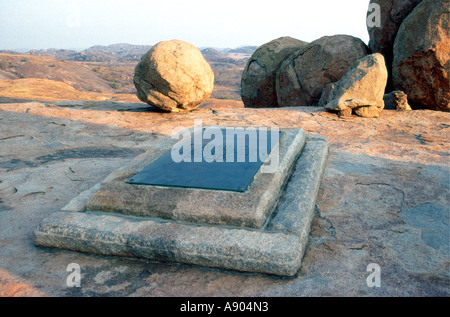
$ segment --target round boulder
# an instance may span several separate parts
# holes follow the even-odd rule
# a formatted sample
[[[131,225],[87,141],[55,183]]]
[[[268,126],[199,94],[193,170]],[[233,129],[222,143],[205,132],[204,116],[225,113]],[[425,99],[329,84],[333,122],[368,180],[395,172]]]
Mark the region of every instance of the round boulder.
[[[171,41],[164,41],[157,44],[143,56],[141,60],[135,68],[134,79],[134,83],[137,90],[137,96],[141,101],[165,111],[174,112],[193,110],[210,97],[214,84],[214,74],[210,66],[196,47],[189,43],[179,40],[173,40]]]
[[[276,89],[279,106],[313,106],[318,104],[323,90],[328,84],[339,81],[346,73],[352,64],[357,60],[365,56],[369,53],[367,45],[360,39],[347,35],[336,35],[332,36],[326,36],[312,42],[305,47],[291,54],[281,65],[276,77]]]
[[[290,37],[282,37],[265,44],[257,49],[248,61],[243,73],[241,83],[241,97],[246,107],[278,107],[275,86],[276,73],[284,59],[290,55],[295,51],[307,45],[307,43]]]

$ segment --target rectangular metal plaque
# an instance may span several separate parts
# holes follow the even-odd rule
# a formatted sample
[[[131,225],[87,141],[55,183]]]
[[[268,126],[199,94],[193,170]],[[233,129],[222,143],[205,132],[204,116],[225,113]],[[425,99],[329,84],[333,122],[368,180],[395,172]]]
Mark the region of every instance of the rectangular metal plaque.
[[[214,133],[208,133],[209,139],[205,138],[206,127],[202,132],[192,133],[190,141],[184,143],[184,147],[179,144],[160,157],[129,180],[128,184],[191,188],[245,192],[267,156],[278,142],[284,132],[277,131],[272,136],[273,131],[256,129],[242,133],[242,130],[224,129],[216,129]],[[181,155],[185,158],[179,163]]]

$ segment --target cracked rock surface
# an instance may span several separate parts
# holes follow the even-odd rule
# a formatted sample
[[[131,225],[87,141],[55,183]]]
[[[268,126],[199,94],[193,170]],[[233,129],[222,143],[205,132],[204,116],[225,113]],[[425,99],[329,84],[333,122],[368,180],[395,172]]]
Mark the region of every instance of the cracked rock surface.
[[[276,109],[251,109],[229,102],[209,100],[194,111],[184,114],[160,112],[141,104],[92,102],[63,102],[50,106],[44,103],[0,103],[0,295],[7,296],[297,296],[449,296],[449,199],[450,169],[448,158],[450,127],[450,113],[425,110],[402,112],[383,109],[379,118],[339,117],[318,107],[299,107]],[[126,258],[97,256],[62,250],[39,248],[32,243],[33,232],[42,219],[59,210],[73,198],[101,181],[112,172],[171,135],[173,127],[192,128],[195,119],[202,119],[205,125],[302,127],[306,133],[319,134],[327,137],[330,145],[330,155],[318,196],[313,223],[302,267],[296,276],[289,279],[257,274],[250,274],[178,264],[162,263]],[[66,282],[69,272],[65,270],[70,263],[77,263],[81,269],[81,287],[67,287]],[[381,287],[368,287],[368,266],[373,263],[378,264],[381,271]]]

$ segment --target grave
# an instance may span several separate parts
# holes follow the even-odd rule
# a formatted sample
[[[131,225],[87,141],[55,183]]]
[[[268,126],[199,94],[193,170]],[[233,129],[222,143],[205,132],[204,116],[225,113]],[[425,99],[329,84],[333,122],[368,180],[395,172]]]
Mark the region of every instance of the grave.
[[[194,128],[179,135],[192,136],[182,142],[178,139],[169,138],[138,157],[129,164],[113,172],[103,181],[76,197],[66,206],[42,221],[34,233],[34,242],[37,246],[63,249],[95,254],[142,258],[162,262],[176,262],[231,270],[287,276],[294,276],[300,268],[308,238],[321,179],[328,155],[328,145],[326,139],[320,136],[306,135],[302,129],[286,129],[269,131],[265,129],[214,127],[198,129]],[[236,134],[228,139],[230,130]],[[209,130],[209,139],[204,137]]]

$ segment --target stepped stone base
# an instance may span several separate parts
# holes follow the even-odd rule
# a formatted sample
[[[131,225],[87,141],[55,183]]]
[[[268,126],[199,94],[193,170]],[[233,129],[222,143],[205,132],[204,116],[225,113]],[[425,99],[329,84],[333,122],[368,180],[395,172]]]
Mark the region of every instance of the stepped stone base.
[[[103,181],[74,199],[65,207],[44,220],[34,232],[34,243],[38,246],[64,249],[88,253],[142,258],[164,262],[174,262],[241,271],[287,276],[294,276],[300,268],[314,215],[315,202],[328,155],[328,144],[325,138],[305,134],[301,129],[283,130],[284,134],[279,142],[280,162],[277,172],[272,174],[262,174],[258,172],[246,193],[210,190],[170,188],[125,184],[127,178],[159,157],[173,144],[172,140],[163,143],[157,152],[145,153],[128,166],[114,172]],[[125,207],[131,198],[135,197],[134,203],[127,207],[113,208],[120,202]],[[144,207],[152,202],[151,208]],[[199,205],[208,200],[209,204]]]

